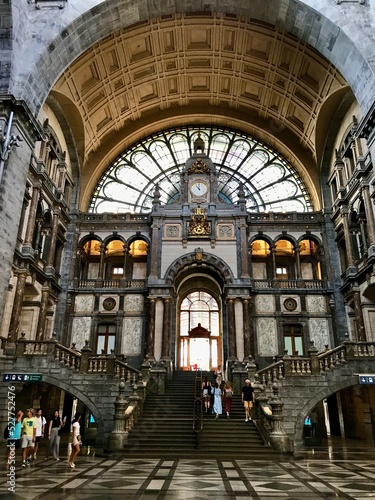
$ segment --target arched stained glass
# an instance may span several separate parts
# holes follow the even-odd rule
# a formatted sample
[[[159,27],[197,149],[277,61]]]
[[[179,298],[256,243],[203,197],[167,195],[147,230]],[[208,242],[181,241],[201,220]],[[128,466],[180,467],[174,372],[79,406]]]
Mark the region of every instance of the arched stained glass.
[[[255,138],[234,130],[207,126],[187,126],[168,130],[152,135],[124,151],[103,174],[91,197],[89,211],[97,213],[108,212],[147,212],[151,210],[154,191],[158,183],[162,204],[171,204],[179,200],[181,174],[187,159],[192,156],[194,141],[200,136],[205,144],[205,151],[214,163],[218,177],[218,192],[220,203],[236,203],[238,199],[238,189],[239,183],[243,184],[248,210],[256,212],[267,211],[295,211],[304,212],[312,210],[311,198],[302,179],[293,166],[275,150],[268,145]]]

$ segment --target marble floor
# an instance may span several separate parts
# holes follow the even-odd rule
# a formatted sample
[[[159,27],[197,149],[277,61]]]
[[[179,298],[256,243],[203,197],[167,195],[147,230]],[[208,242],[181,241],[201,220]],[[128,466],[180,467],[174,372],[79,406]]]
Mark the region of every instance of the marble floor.
[[[0,483],[0,499],[42,499],[49,500],[72,499],[103,500],[119,499],[124,500],[142,499],[155,500],[167,499],[174,500],[188,500],[257,499],[270,500],[294,498],[299,500],[326,499],[353,499],[360,500],[375,498],[375,450],[365,449],[327,448],[303,452],[298,459],[290,457],[277,461],[236,460],[204,459],[153,459],[107,458],[94,456],[83,449],[84,453],[77,458],[75,470],[68,468],[62,452],[60,461],[38,458],[26,469],[21,469],[21,462],[17,460],[15,474],[15,493],[8,492],[9,482],[9,469],[4,462]]]

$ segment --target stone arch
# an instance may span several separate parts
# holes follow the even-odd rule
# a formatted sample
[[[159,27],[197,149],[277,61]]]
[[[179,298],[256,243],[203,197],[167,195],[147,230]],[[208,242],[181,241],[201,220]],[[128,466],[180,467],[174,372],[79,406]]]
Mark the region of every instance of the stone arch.
[[[164,278],[167,285],[174,285],[177,276],[182,272],[188,268],[194,267],[194,269],[210,273],[212,271],[220,276],[224,284],[228,285],[234,282],[234,277],[232,271],[227,264],[220,258],[212,254],[202,251],[202,258],[199,257],[199,251],[186,254],[177,259],[170,265],[165,274]]]
[[[300,449],[303,442],[303,431],[304,419],[315,406],[321,401],[331,395],[341,390],[358,385],[358,375],[353,375],[345,379],[338,382],[330,384],[323,388],[319,387],[320,391],[316,392],[312,399],[308,400],[302,407],[300,411],[296,417],[295,425],[293,446],[294,450]]]
[[[208,4],[201,11],[234,15],[240,18],[250,18],[271,25],[277,26],[303,40],[329,60],[341,73],[348,82],[364,111],[367,112],[371,106],[375,79],[372,69],[353,40],[341,29],[327,17],[300,0],[254,0],[244,7],[243,3],[236,2]],[[32,60],[33,68],[19,97],[25,100],[34,112],[39,109],[56,80],[63,70],[91,46],[114,32],[141,23],[147,23],[148,19],[179,13],[197,11],[195,6],[177,1],[159,4],[157,9],[153,7],[140,9],[131,4],[124,5],[123,0],[111,0],[109,9],[108,2],[104,2],[85,12],[64,28],[63,32],[55,37],[48,46],[41,52],[38,61]],[[123,13],[113,16],[113,12]],[[358,74],[362,75],[361,79],[356,78]],[[76,37],[79,32],[82,37]],[[353,60],[356,64],[353,68]]]
[[[95,419],[97,426],[97,436],[99,440],[104,438],[108,433],[102,413],[94,401],[88,397],[86,393],[79,388],[72,384],[64,381],[62,378],[58,378],[46,373],[43,373],[43,381],[46,383],[59,388],[72,395],[81,401],[90,411],[93,415]],[[99,443],[96,444],[103,445],[104,443]],[[106,414],[108,413],[108,409],[106,409]]]

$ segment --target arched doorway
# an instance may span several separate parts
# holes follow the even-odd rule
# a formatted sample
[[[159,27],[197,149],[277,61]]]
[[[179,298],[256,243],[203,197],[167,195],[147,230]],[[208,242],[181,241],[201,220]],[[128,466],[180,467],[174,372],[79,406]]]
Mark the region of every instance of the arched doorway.
[[[180,369],[187,370],[194,368],[200,368],[204,370],[209,370],[221,364],[222,353],[221,318],[221,309],[219,301],[215,298],[213,294],[201,289],[189,292],[182,298],[179,308],[178,356],[178,364]]]

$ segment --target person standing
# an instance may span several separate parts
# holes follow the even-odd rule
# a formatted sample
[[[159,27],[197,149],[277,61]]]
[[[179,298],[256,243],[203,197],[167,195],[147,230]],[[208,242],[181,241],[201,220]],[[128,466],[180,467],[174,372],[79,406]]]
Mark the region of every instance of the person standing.
[[[245,410],[245,422],[251,421],[251,410],[255,401],[254,390],[249,379],[245,379],[245,385],[242,389],[242,402],[244,406]]]
[[[49,431],[48,429],[49,444],[46,455],[47,459],[52,451],[53,454],[53,458],[59,462],[60,431],[63,426],[64,426],[65,422],[60,418],[58,410],[56,410],[51,418],[49,422]]]
[[[202,385],[202,394],[204,401],[205,409],[206,414],[210,408],[211,391],[212,389],[211,383],[209,382],[207,377],[205,377],[203,382]]]
[[[69,467],[74,468],[75,466],[74,460],[76,458],[80,451],[81,442],[80,429],[80,425],[81,415],[80,413],[76,413],[72,424],[73,433],[72,440],[72,446],[71,444],[72,449],[69,460]]]
[[[222,412],[222,392],[217,382],[216,382],[212,391],[213,396],[214,398],[213,409],[213,413],[215,413],[215,419],[217,419]]]
[[[227,418],[230,418],[231,407],[232,403],[233,394],[233,390],[229,381],[227,381],[224,386],[224,410],[227,416]]]
[[[30,465],[30,459],[34,452],[34,449],[36,437],[36,420],[34,416],[34,409],[27,409],[26,414],[27,416],[23,419],[21,429],[22,438],[21,436],[22,460],[23,460],[22,464],[23,468]]]
[[[214,377],[217,384],[218,383],[219,388],[221,388],[222,381],[223,379],[223,375],[221,367],[221,365],[218,365],[218,366],[214,373]]]
[[[12,447],[14,451],[20,448],[21,439],[22,419],[24,413],[20,410],[16,413],[16,417],[11,420],[8,425],[7,449],[7,462],[10,466]]]
[[[40,440],[44,437],[46,421],[45,417],[42,414],[42,410],[39,408],[36,413],[36,423],[37,427],[36,432],[36,439],[33,457],[35,460],[37,457],[38,448]]]

